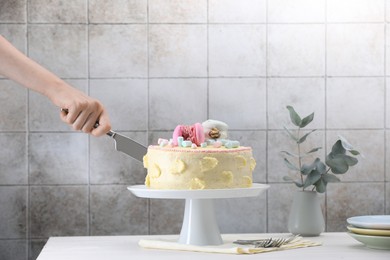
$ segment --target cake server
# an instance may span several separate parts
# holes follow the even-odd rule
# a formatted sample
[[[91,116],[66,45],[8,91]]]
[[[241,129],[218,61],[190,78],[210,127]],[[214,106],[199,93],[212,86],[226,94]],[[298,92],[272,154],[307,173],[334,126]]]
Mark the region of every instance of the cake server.
[[[106,134],[110,137],[114,139],[115,143],[115,148],[116,150],[124,153],[141,162],[143,162],[143,157],[147,152],[147,148],[143,145],[123,135],[117,133],[111,130]]]
[[[109,137],[113,138],[115,142],[115,148],[116,150],[124,153],[141,162],[143,162],[143,157],[147,152],[147,148],[143,145],[131,139],[130,138],[110,130],[108,133],[106,133]],[[67,109],[62,109],[60,110],[66,113],[68,113]],[[100,125],[97,121],[94,127],[96,128]]]

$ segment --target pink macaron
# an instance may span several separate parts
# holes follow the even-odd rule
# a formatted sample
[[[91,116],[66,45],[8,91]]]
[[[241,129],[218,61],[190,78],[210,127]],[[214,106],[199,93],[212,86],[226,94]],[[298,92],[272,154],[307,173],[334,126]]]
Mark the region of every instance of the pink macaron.
[[[205,137],[203,128],[202,124],[198,123],[193,124],[195,125],[178,125],[175,129],[173,133],[173,143],[176,147],[178,144],[178,137],[183,137],[184,140],[186,140],[190,141],[198,146],[205,141]]]

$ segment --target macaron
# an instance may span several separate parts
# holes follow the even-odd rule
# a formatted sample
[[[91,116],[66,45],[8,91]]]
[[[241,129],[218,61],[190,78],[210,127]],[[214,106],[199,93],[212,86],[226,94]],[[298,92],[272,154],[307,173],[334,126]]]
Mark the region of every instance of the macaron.
[[[198,123],[193,124],[195,125],[179,125],[174,129],[173,136],[173,143],[176,147],[178,144],[178,137],[182,136],[184,140],[188,140],[194,143],[198,146],[200,146],[205,140],[205,136],[202,124]]]

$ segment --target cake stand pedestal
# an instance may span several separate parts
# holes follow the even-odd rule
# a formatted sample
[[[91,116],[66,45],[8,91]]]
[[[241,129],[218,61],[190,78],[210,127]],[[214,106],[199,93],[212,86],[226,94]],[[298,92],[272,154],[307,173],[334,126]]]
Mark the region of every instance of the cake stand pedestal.
[[[259,195],[269,188],[269,185],[254,183],[252,187],[246,188],[224,189],[189,190],[159,190],[147,188],[145,185],[141,185],[129,186],[128,188],[135,196],[144,198],[167,199],[185,199],[185,209],[183,222],[179,240],[178,242],[182,244],[197,245],[219,245],[223,243],[217,221],[214,209],[214,199],[231,198],[254,197]]]

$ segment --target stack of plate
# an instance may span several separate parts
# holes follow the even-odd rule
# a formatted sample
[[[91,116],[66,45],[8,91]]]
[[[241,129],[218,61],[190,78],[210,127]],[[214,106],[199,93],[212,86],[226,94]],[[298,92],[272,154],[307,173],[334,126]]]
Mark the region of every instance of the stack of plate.
[[[349,231],[348,234],[350,235],[358,241],[366,245],[367,247],[377,249],[385,249],[390,250],[390,215],[372,215],[368,216],[359,216],[348,218],[347,221],[349,225],[347,227]]]

